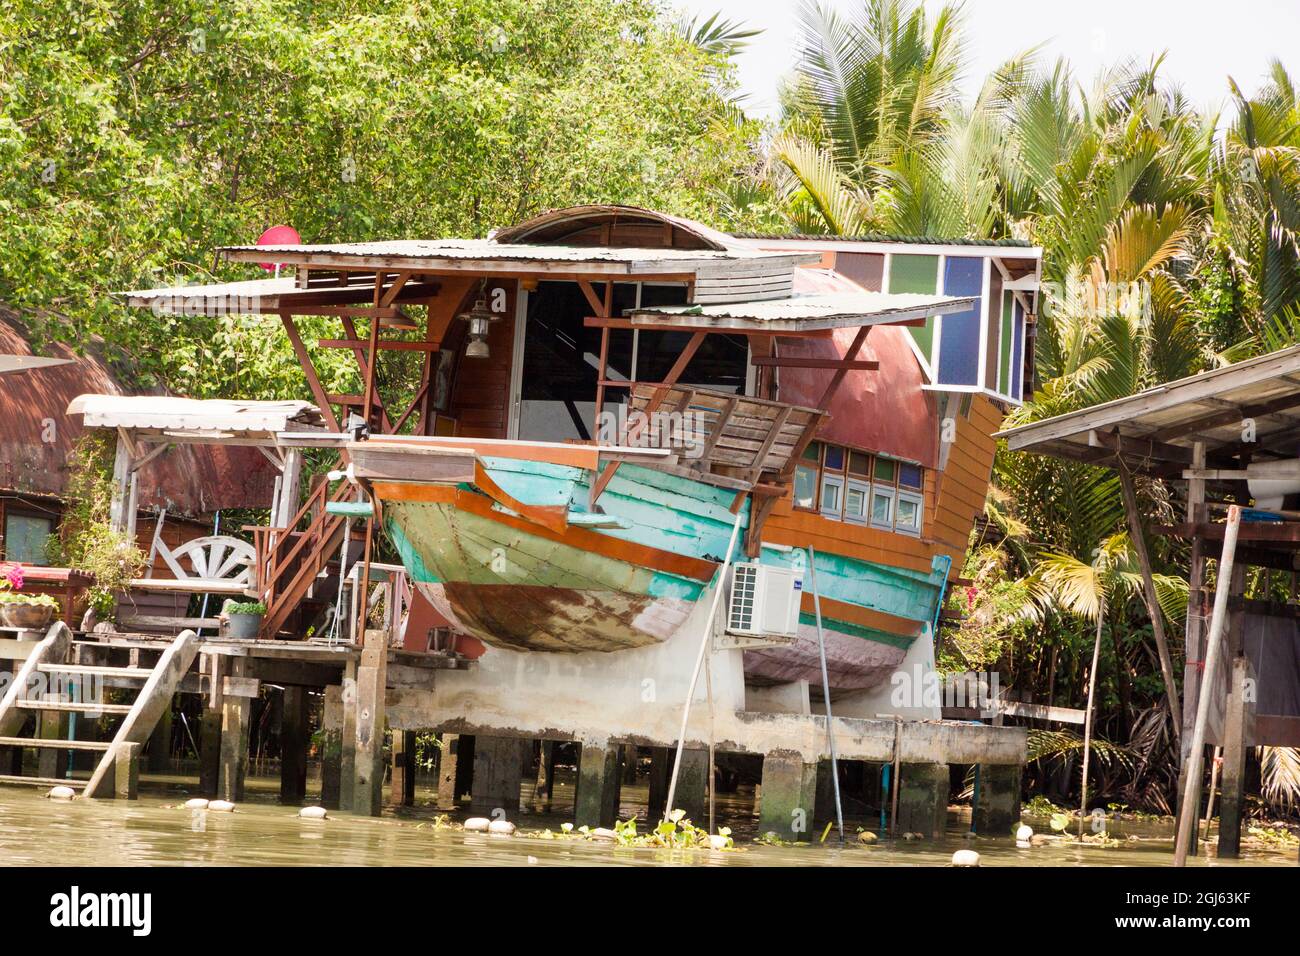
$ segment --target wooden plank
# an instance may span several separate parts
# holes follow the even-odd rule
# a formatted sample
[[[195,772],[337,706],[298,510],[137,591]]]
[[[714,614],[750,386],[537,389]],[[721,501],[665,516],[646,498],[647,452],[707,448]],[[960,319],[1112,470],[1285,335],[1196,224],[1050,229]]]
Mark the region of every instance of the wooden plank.
[[[756,367],[770,367],[861,370],[874,371],[879,369],[879,362],[874,360],[858,360],[848,361],[836,359],[805,358],[774,356],[753,356],[750,363]]]
[[[440,342],[388,339],[378,341],[377,348],[381,351],[409,351],[433,353],[440,351]],[[366,339],[319,339],[317,345],[322,348],[339,349],[355,349],[369,347]]]

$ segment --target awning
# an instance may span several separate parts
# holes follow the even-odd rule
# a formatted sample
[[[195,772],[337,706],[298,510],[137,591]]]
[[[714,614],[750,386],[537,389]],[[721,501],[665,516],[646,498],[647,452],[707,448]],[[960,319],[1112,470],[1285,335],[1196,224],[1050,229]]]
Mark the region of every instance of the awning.
[[[0,374],[71,364],[74,360],[34,356],[7,354],[0,354]]]
[[[792,295],[786,298],[707,305],[676,305],[637,309],[628,313],[631,326],[674,327],[725,331],[729,330],[778,334],[823,331],[839,328],[921,321],[928,317],[969,310],[976,300],[970,297],[953,297],[860,291]]]
[[[1227,462],[1244,452],[1292,458],[1300,451],[1300,350],[1298,346],[1152,388],[1132,396],[999,432],[996,437],[1006,440],[1010,449],[1087,462],[1105,463],[1119,455],[1131,471],[1176,477],[1192,463],[1193,445],[1203,442],[1208,463]]]
[[[147,434],[152,433],[169,441],[207,441],[233,439],[254,439],[275,445],[277,434],[283,432],[315,432],[324,430],[324,420],[316,406],[300,401],[258,401],[202,400],[162,396],[123,396],[89,394],[79,396],[69,404],[67,414],[82,414],[84,427],[121,428]]]

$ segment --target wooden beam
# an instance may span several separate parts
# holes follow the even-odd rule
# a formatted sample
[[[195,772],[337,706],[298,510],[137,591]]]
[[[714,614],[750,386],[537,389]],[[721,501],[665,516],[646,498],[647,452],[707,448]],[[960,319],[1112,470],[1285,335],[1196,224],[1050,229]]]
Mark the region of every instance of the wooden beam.
[[[330,404],[329,397],[320,381],[312,360],[304,344],[291,315],[287,313],[281,313],[281,319],[292,346],[298,358],[318,407],[331,431],[338,432],[341,428]]]
[[[409,351],[435,353],[441,349],[438,342],[399,340],[380,340],[377,344],[378,351]],[[333,349],[345,349],[362,350],[368,347],[367,339],[348,338],[346,339],[324,339],[318,340],[318,347]]]
[[[1230,409],[1154,430],[1144,436],[1159,441],[1185,437],[1200,431],[1237,423],[1246,418],[1256,418],[1292,408],[1300,407],[1300,390],[1269,401],[1252,405],[1231,405]],[[1211,398],[1200,398],[1199,402],[1210,402]],[[1215,403],[1222,400],[1213,399]]]
[[[1300,544],[1300,523],[1243,522],[1238,535],[1239,540],[1288,544]],[[1167,537],[1196,538],[1213,541],[1219,541],[1224,539],[1226,524],[1214,522],[1186,522],[1181,524],[1156,526],[1152,529],[1154,533]]]
[[[397,275],[395,280],[384,290],[377,303],[378,308],[387,308],[393,305],[393,303],[413,274],[412,272],[402,272]]]
[[[864,360],[848,361],[833,359],[805,358],[755,355],[751,359],[751,365],[762,368],[768,367],[858,370],[874,371],[879,369],[879,362],[874,360]]]
[[[836,371],[816,407],[824,411],[828,408],[833,396],[840,386],[847,374],[848,368],[841,365]],[[861,326],[844,357],[844,362],[853,362],[856,358],[865,342],[871,326]]]
[[[1158,656],[1176,741],[1181,738],[1181,710],[1177,686],[1175,680],[1172,659],[1164,624],[1163,612],[1155,589],[1152,566],[1132,477],[1121,458],[1117,456],[1116,470],[1119,475],[1131,542],[1137,555],[1142,578],[1144,595],[1157,647]]]

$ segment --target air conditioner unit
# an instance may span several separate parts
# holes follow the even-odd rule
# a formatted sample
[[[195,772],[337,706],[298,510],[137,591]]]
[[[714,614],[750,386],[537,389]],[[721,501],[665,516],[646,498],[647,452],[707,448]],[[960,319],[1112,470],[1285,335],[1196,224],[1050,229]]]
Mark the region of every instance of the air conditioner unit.
[[[792,638],[797,634],[802,588],[802,572],[786,568],[768,566],[755,563],[742,563],[734,566],[728,610],[727,633],[735,635]]]

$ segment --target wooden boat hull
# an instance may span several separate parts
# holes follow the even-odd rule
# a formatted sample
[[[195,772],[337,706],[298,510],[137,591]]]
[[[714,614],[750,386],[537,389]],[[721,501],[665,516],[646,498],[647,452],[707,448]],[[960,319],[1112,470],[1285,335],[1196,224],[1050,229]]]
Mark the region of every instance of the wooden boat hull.
[[[502,505],[465,483],[455,486],[409,482],[375,483],[388,530],[416,586],[452,624],[491,646],[546,652],[614,651],[665,642],[681,627],[714,577],[736,516],[729,510],[735,492],[652,469],[625,465],[601,497],[602,527],[546,527]],[[818,551],[816,568],[832,687],[838,691],[877,687],[899,665],[911,644],[933,618],[947,569],[920,572]],[[581,468],[513,459],[489,459],[484,463],[497,490],[525,507],[567,508],[574,522],[583,516],[593,472]],[[746,673],[758,681],[822,680],[810,594],[805,593],[798,636],[792,644],[744,652]],[[802,549],[763,549],[762,563],[791,566],[807,559]]]

